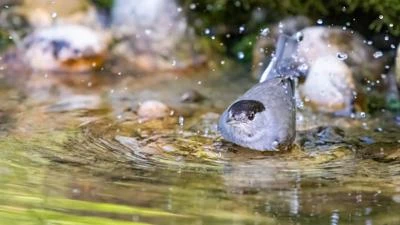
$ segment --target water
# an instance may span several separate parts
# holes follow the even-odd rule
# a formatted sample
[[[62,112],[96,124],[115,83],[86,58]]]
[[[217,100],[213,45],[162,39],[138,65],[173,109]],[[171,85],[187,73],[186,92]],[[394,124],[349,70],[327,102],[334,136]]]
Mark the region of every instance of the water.
[[[303,109],[299,114],[297,146],[289,153],[263,153],[246,150],[223,141],[215,130],[218,116],[227,104],[252,85],[244,69],[233,68],[222,72],[195,72],[191,75],[175,73],[155,74],[139,77],[103,73],[90,75],[3,74],[0,88],[0,224],[85,224],[133,224],[230,224],[244,225],[281,224],[329,224],[400,225],[400,129],[391,113],[359,119],[333,118],[311,114]],[[153,121],[141,121],[134,113],[139,103],[150,99],[160,100],[172,108],[171,117]],[[181,94],[192,89],[196,90],[206,97],[199,103],[181,103]]]

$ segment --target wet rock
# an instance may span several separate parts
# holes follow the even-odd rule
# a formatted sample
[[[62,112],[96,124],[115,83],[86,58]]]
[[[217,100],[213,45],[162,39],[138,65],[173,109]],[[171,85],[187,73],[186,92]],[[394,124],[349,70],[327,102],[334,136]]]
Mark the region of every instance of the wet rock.
[[[384,57],[378,57],[374,48],[368,44],[362,36],[355,32],[346,30],[336,27],[325,27],[320,26],[316,27],[309,27],[302,30],[303,38],[299,45],[299,54],[306,59],[307,62],[311,67],[319,58],[327,56],[336,57],[346,63],[352,71],[355,79],[360,83],[361,83],[367,79],[374,80],[382,73],[385,63]]]
[[[392,197],[393,201],[399,204],[400,204],[400,194],[396,194],[398,195],[395,195]]]
[[[317,148],[321,150],[324,149],[333,149],[334,145],[343,146],[344,143],[345,131],[338,127],[329,126],[327,127],[319,127],[315,128],[305,131],[299,132],[298,137],[298,141],[301,146],[305,149],[313,149]]]
[[[301,30],[311,25],[311,21],[307,17],[301,16],[296,16],[287,18],[272,26],[271,29],[267,28],[261,30],[260,34],[257,38],[257,41],[253,50],[252,75],[257,81],[267,66],[269,61],[271,58],[271,54],[275,49],[275,45],[278,38],[279,34],[286,33],[284,34],[292,35]]]
[[[150,120],[152,119],[156,119],[165,117],[169,115],[169,108],[163,103],[159,101],[153,100],[149,100],[144,102],[139,106],[139,107],[137,111],[138,116],[141,118]]]
[[[353,94],[356,88],[355,82],[353,78],[353,74],[350,68],[342,61],[333,56],[324,56],[326,57],[321,57],[314,61],[307,77],[303,85],[300,86],[300,94],[304,97],[306,104],[310,104],[315,109],[321,112],[333,113],[342,111],[348,114],[352,111],[354,99]]]
[[[64,98],[53,105],[48,106],[48,111],[51,112],[63,112],[79,110],[87,110],[96,109],[100,106],[101,100],[99,96],[95,95],[75,95],[71,96],[64,96]]]
[[[182,10],[175,0],[139,0],[135,1],[115,0],[112,12],[112,26],[114,34],[120,41],[113,49],[114,54],[126,60],[137,70],[148,71],[171,70],[184,68],[194,64],[201,64],[205,59],[195,53],[196,43],[193,30],[188,27],[186,19],[183,14]]]
[[[54,24],[78,24],[95,27],[99,27],[100,25],[95,7],[91,3],[89,0],[82,0],[60,1],[36,0],[24,0],[22,4],[18,7],[18,11],[23,14],[25,18],[29,21],[29,24],[35,28],[46,27],[50,26]]]
[[[78,25],[58,25],[52,27],[39,29],[24,39],[23,44],[20,50],[23,52],[23,57],[26,63],[35,70],[65,72],[84,72],[92,70],[102,65],[105,59],[108,42],[109,39],[101,33],[86,27]]]
[[[196,90],[189,90],[185,92],[181,95],[180,101],[186,103],[195,103],[200,102],[206,98]]]

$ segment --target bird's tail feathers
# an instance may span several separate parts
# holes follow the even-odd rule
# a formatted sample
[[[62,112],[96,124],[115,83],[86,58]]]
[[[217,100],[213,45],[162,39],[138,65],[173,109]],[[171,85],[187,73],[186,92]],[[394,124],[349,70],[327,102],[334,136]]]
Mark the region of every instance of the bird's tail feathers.
[[[303,62],[302,64],[300,58],[299,60],[297,49],[299,41],[302,39],[301,34],[297,34],[293,37],[283,34],[279,36],[277,44],[275,56],[271,60],[268,66],[262,75],[260,79],[260,83],[272,78],[279,77],[297,77],[302,76],[307,72],[303,69],[307,68]]]

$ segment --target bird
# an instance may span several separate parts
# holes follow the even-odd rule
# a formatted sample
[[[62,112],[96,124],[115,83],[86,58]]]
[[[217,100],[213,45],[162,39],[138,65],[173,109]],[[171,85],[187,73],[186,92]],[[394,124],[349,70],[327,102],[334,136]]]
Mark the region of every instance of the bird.
[[[259,151],[277,151],[290,149],[295,139],[296,133],[296,107],[294,93],[294,78],[304,75],[304,71],[300,71],[301,63],[297,54],[297,50],[298,42],[301,41],[301,35],[297,34],[292,36],[281,34],[278,39],[275,55],[262,75],[259,82],[238,98],[223,112],[219,119],[218,126],[218,130],[224,139],[237,145]]]

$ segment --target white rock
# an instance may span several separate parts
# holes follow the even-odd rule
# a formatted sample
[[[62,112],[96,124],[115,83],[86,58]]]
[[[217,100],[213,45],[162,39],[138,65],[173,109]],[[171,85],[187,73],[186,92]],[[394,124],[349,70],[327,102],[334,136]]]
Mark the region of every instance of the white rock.
[[[345,63],[334,56],[327,56],[321,57],[313,61],[308,75],[304,84],[300,87],[300,91],[304,99],[308,99],[311,104],[318,110],[324,112],[335,112],[347,109],[352,106],[352,93],[355,88],[355,84],[351,70]]]
[[[24,39],[22,49],[25,60],[34,70],[71,72],[82,72],[92,70],[93,68],[102,64],[104,60],[108,43],[108,36],[86,27],[78,25],[57,25],[51,27],[39,29]]]
[[[344,30],[338,27],[328,27],[319,26],[315,27],[308,27],[301,31],[303,35],[303,41],[300,42],[298,51],[301,57],[305,58],[310,65],[321,57],[329,56],[338,58],[344,61],[348,65],[349,65],[353,73],[354,78],[358,81],[368,78],[372,79],[378,77],[384,69],[384,60],[381,58],[374,58],[373,55],[376,51],[370,46],[365,43],[364,38],[357,33],[349,30]]]
[[[140,118],[149,119],[153,119],[162,118],[168,116],[169,112],[169,108],[163,103],[159,101],[153,100],[149,100],[144,102],[140,105],[138,110],[137,113]]]

